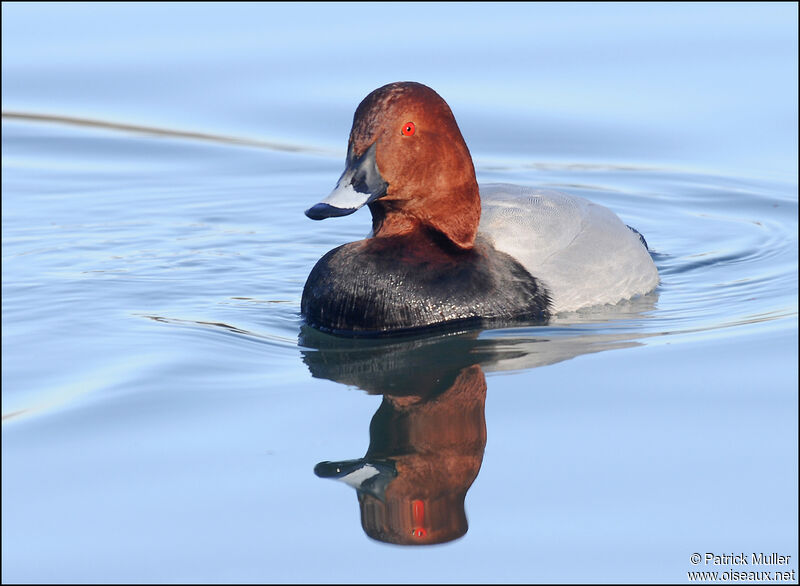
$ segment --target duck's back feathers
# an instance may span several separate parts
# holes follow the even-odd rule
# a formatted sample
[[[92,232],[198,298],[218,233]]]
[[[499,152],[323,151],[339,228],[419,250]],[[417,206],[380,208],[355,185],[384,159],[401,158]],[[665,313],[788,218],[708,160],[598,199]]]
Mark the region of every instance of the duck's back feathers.
[[[639,235],[630,229],[611,211],[586,199],[553,191],[506,184],[487,184],[480,186],[482,209],[479,233],[488,238],[498,250],[509,254],[545,285],[551,295],[554,313],[576,310],[583,307],[612,303],[651,291],[659,283],[657,270]]]

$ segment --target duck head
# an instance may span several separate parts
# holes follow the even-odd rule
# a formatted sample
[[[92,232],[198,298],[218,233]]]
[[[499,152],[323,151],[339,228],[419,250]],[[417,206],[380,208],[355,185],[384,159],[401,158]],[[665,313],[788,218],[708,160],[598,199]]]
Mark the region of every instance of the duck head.
[[[382,87],[369,94],[356,109],[348,144],[346,166],[332,194],[305,212],[308,217],[316,220],[351,214],[364,205],[369,205],[373,221],[373,236],[377,238],[407,234],[416,231],[433,232],[443,236],[458,249],[468,250],[473,246],[480,218],[480,198],[471,156],[448,104],[431,88],[415,82],[396,82]]]

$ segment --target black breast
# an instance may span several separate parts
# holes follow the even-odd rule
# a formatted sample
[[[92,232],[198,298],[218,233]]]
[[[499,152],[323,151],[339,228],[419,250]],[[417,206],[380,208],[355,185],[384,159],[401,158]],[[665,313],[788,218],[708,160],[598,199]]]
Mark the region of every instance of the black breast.
[[[471,251],[449,251],[432,240],[393,237],[372,239],[346,244],[330,251],[317,262],[306,281],[301,304],[302,314],[309,325],[328,332],[350,335],[381,335],[446,325],[484,325],[509,322],[542,322],[550,317],[550,299],[544,287],[509,255],[498,251],[479,239]]]

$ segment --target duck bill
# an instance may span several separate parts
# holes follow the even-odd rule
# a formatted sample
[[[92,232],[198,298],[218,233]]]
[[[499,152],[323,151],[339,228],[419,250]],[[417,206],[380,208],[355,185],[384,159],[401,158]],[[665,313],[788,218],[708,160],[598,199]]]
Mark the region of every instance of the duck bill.
[[[348,215],[381,197],[387,193],[388,184],[381,175],[378,169],[375,155],[377,141],[357,157],[352,154],[352,147],[348,150],[347,165],[336,186],[330,195],[304,212],[308,217],[315,220]]]
[[[394,461],[386,459],[370,460],[363,458],[359,459],[332,462],[328,461],[318,463],[313,470],[319,478],[328,478],[341,481],[353,487],[360,493],[370,494],[384,502],[386,488],[398,474]]]

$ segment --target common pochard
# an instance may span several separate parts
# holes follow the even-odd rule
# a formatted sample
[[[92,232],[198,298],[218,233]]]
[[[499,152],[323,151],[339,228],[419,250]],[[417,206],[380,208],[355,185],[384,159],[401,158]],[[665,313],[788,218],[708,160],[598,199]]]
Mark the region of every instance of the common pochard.
[[[556,314],[595,305],[615,303],[653,290],[660,281],[644,239],[609,210],[580,197],[516,185],[492,184],[478,186],[471,156],[448,104],[431,88],[415,82],[397,82],[372,91],[357,107],[349,139],[345,169],[331,195],[304,212],[314,220],[350,214],[367,204],[373,217],[371,237],[334,248],[318,261],[305,283],[300,311],[309,325],[332,333],[352,335],[383,335],[443,325],[481,325],[524,322],[545,322]]]

